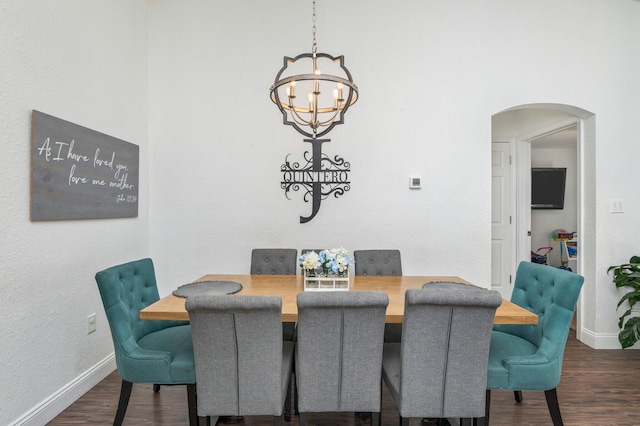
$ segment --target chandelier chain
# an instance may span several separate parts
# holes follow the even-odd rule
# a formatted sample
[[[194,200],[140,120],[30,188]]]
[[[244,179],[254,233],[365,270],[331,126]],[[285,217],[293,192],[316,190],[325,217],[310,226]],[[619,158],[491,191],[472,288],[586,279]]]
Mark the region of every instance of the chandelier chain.
[[[313,22],[312,29],[313,40],[312,49],[312,54],[316,54],[317,50],[316,35],[316,2],[317,1],[313,0],[312,7],[312,24]]]

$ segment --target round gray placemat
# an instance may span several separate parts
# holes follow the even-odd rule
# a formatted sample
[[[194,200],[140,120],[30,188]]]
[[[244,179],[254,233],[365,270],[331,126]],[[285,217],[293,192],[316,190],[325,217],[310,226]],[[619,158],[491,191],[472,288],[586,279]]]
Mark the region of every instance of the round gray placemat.
[[[204,281],[200,282],[186,284],[179,287],[173,291],[173,295],[180,297],[188,297],[198,295],[219,295],[232,294],[238,292],[243,288],[240,283],[228,281]]]

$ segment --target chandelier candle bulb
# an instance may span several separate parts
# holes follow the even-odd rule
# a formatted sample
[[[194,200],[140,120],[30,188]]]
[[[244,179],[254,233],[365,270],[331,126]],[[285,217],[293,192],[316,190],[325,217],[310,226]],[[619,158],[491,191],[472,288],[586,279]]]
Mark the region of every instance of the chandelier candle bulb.
[[[295,82],[291,82],[288,88],[287,89],[287,96],[291,99],[295,98]]]

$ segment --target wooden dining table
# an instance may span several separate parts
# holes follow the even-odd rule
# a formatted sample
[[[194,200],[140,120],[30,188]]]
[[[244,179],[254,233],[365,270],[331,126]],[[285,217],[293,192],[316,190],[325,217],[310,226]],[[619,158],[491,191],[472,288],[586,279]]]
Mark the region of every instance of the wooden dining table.
[[[282,322],[296,322],[298,318],[296,295],[304,291],[304,278],[300,275],[259,275],[237,274],[207,274],[193,282],[214,281],[236,282],[242,285],[242,289],[236,294],[241,295],[277,295],[282,297]],[[388,294],[389,302],[386,313],[386,323],[402,323],[403,318],[405,293],[407,289],[420,289],[425,283],[444,282],[454,282],[473,285],[461,278],[453,276],[352,276],[349,280],[349,291],[381,291]],[[185,298],[169,294],[140,311],[140,319],[147,320],[189,320],[188,313],[185,308]],[[537,315],[503,298],[502,304],[496,309],[494,324],[536,324],[538,320]]]

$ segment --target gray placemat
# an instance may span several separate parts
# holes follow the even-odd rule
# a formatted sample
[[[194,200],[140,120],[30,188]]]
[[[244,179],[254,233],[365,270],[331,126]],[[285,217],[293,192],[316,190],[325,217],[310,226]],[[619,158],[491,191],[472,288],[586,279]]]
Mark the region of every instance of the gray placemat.
[[[238,292],[243,288],[240,283],[228,281],[204,281],[200,282],[186,284],[179,287],[173,291],[173,295],[180,297],[188,297],[198,295],[219,295],[232,294]]]

